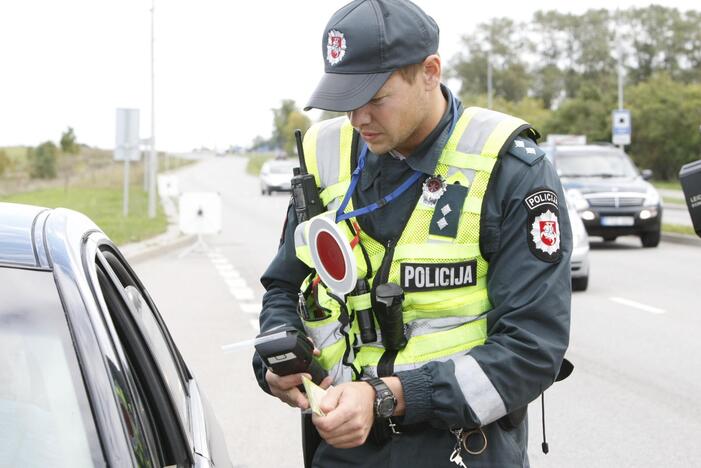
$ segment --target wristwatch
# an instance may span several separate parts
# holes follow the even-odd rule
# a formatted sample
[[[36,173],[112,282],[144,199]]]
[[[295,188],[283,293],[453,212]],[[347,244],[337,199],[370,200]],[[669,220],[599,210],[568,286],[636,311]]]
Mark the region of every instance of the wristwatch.
[[[385,419],[391,417],[397,404],[397,401],[392,392],[382,379],[378,378],[372,378],[365,381],[374,388],[376,395],[374,402],[374,412],[376,417]]]

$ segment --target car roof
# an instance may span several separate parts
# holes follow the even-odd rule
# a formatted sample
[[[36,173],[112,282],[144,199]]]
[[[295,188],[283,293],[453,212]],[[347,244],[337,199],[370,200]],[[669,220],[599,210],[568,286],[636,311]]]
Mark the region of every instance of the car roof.
[[[35,206],[7,203],[0,203],[0,263],[40,267],[34,239],[36,222],[47,209]]]
[[[623,154],[623,152],[618,148],[612,145],[606,144],[597,144],[575,145],[552,145],[544,144],[542,147],[546,150],[554,151],[555,153],[564,152],[583,152],[587,151],[612,153]]]
[[[61,208],[53,209],[31,205],[0,202],[0,265],[28,268],[51,269],[49,256],[46,251],[64,252],[69,249],[74,241],[81,238],[83,233],[93,230],[100,231],[95,224],[82,214],[71,210]]]

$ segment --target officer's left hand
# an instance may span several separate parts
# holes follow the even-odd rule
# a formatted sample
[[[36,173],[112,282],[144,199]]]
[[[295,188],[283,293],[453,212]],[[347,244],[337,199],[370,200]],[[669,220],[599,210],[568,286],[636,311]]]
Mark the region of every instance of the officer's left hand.
[[[322,416],[313,415],[313,422],[322,438],[330,445],[337,448],[352,448],[363,444],[367,438],[374,421],[373,403],[375,396],[375,391],[371,386],[363,382],[352,382],[339,385],[330,389],[320,403],[320,407],[326,415]]]

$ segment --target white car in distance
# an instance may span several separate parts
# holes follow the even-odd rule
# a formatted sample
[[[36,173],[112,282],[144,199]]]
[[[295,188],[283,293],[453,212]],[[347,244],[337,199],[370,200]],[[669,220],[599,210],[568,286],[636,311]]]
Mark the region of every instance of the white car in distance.
[[[280,191],[291,192],[291,180],[293,176],[293,168],[299,166],[298,160],[292,159],[272,159],[264,163],[261,169],[260,176],[260,189],[262,195],[271,195],[272,192]]]

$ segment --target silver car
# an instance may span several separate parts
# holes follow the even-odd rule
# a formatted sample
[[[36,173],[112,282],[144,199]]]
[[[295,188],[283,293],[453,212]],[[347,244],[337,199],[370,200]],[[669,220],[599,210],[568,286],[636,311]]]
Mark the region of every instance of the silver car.
[[[589,260],[589,238],[585,226],[576,209],[572,196],[568,194],[566,197],[567,201],[569,218],[572,230],[573,238],[573,249],[571,259],[571,273],[572,287],[573,291],[585,291],[588,286],[590,269]]]
[[[0,465],[11,467],[232,467],[222,433],[196,381],[182,358],[149,294],[117,248],[95,224],[82,214],[66,209],[45,209],[34,206],[0,203],[0,370]]]

